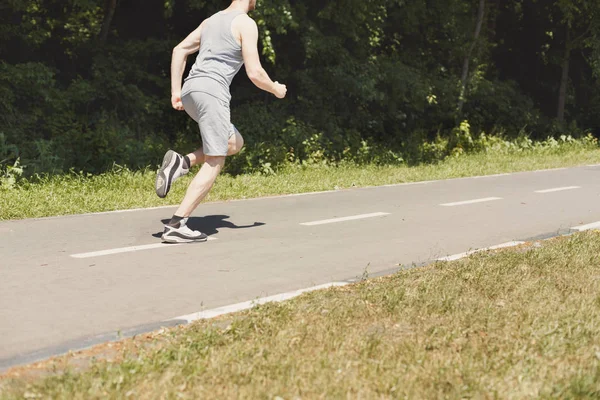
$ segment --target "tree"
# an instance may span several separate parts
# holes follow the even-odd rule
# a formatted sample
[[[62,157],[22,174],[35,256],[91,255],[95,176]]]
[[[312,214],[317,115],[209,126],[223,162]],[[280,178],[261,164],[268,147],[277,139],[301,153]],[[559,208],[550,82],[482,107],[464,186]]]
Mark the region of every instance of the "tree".
[[[476,23],[475,31],[473,35],[473,39],[465,56],[464,59],[461,77],[460,93],[457,110],[457,114],[460,116],[464,105],[469,71],[469,64],[473,51],[478,43],[484,20],[486,3],[486,0],[479,0],[479,4]]]
[[[106,42],[112,21],[116,10],[117,4],[117,0],[105,0],[104,11],[104,18],[102,22],[102,27],[99,36],[99,41],[102,45]]]
[[[563,54],[560,63],[561,73],[558,97],[557,118],[560,123],[565,122],[565,112],[569,82],[569,75],[571,63],[571,56],[574,51],[582,48],[592,33],[593,25],[598,17],[600,4],[597,0],[559,0],[556,4],[558,24],[557,29],[563,32]]]
[[[292,150],[296,161],[309,153],[333,159],[371,156],[370,148],[381,148],[410,160],[422,161],[423,140],[451,136],[457,116],[468,120],[473,131],[499,132],[516,137],[525,128],[532,134],[547,135],[553,118],[600,129],[600,89],[595,88],[594,79],[600,79],[600,0],[442,0],[430,1],[385,0],[260,0],[258,9],[251,14],[259,25],[264,66],[271,76],[289,85],[287,101],[274,103],[269,95],[258,91],[241,73],[233,86],[233,119],[242,131],[249,132],[244,160],[234,162],[239,171],[267,163],[276,166]],[[169,63],[172,48],[207,17],[228,5],[226,0],[11,0],[0,3],[0,135],[0,154],[8,154],[6,148],[17,148],[29,172],[68,169],[100,172],[114,163],[140,168],[154,163],[168,143],[197,144],[194,126],[169,108]]]

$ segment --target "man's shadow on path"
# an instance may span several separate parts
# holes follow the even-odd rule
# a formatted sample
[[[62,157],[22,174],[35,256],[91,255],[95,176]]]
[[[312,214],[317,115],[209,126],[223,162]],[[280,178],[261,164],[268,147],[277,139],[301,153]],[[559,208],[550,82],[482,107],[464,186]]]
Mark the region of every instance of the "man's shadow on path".
[[[188,227],[193,230],[197,230],[209,236],[218,233],[220,228],[237,229],[244,229],[258,227],[265,225],[265,223],[257,222],[251,225],[241,226],[236,225],[229,221],[225,221],[231,216],[223,215],[209,215],[211,216],[199,217],[190,217],[187,223]],[[151,235],[154,237],[159,238],[163,235],[163,231]],[[170,218],[161,220],[164,225],[170,222]]]

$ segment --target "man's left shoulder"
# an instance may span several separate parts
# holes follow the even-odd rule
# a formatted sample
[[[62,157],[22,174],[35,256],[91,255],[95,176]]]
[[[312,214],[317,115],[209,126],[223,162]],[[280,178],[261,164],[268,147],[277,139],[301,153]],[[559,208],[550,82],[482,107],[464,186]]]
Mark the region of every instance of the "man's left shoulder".
[[[243,24],[251,24],[256,25],[256,23],[254,19],[247,14],[245,13],[243,13],[236,17],[235,19],[236,23],[238,21]]]

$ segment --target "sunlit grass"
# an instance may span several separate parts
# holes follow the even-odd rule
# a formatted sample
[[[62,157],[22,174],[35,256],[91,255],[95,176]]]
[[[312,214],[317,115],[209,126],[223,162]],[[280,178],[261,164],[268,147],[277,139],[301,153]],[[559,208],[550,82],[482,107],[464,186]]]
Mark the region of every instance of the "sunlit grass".
[[[600,152],[597,148],[567,147],[550,151],[526,152],[514,154],[477,154],[451,158],[437,164],[415,166],[397,165],[387,166],[343,164],[339,166],[322,165],[305,167],[291,166],[284,168],[274,175],[250,174],[235,176],[221,175],[206,201],[217,201],[285,194],[332,190],[360,187],[501,173],[573,166],[600,162]],[[176,182],[167,199],[159,199],[154,192],[155,170],[133,171],[124,170],[94,176],[75,174],[47,177],[38,182],[22,184],[11,190],[0,189],[0,220],[29,218],[172,205],[179,203],[183,197],[188,183],[192,178],[191,174]]]

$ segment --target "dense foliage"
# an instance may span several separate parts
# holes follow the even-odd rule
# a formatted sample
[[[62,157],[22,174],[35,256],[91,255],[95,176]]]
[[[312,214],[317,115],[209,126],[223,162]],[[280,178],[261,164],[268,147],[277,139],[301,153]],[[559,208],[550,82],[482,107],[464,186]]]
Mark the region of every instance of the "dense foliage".
[[[288,98],[282,102],[254,87],[242,71],[233,83],[233,119],[248,143],[242,154],[230,160],[227,167],[233,173],[254,170],[269,172],[285,162],[334,162],[340,160],[384,163],[433,161],[454,153],[482,133],[505,139],[527,136],[543,139],[549,136],[579,135],[600,130],[599,0],[585,0],[261,0],[252,15],[259,23],[264,66],[273,78],[288,85]],[[167,147],[189,152],[200,143],[196,125],[187,116],[171,109],[169,71],[172,48],[209,15],[230,4],[225,0],[9,0],[0,3],[0,161],[6,170],[19,158],[28,173],[79,170],[98,173],[117,164],[136,169],[157,164]]]

